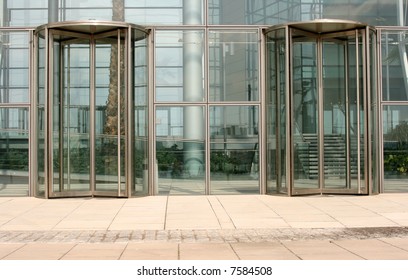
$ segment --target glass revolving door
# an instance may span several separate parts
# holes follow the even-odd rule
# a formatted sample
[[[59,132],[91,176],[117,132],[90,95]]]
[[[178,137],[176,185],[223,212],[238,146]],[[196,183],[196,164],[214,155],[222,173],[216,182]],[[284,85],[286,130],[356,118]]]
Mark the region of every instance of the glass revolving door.
[[[147,163],[147,89],[147,74],[140,75],[141,71],[147,71],[147,33],[140,28],[132,25],[117,23],[96,22],[90,23],[74,22],[54,24],[39,27],[36,32],[36,42],[39,47],[44,40],[45,49],[38,50],[37,66],[38,70],[37,103],[38,112],[37,119],[37,143],[44,142],[44,153],[38,153],[37,158],[45,163],[39,168],[38,173],[39,182],[44,182],[44,189],[47,197],[102,196],[126,197],[138,193],[147,193],[147,173],[141,170]],[[41,69],[41,50],[48,66]],[[41,85],[47,85],[42,90]]]
[[[268,75],[269,81],[267,98],[268,104],[267,120],[268,136],[268,192],[286,193],[290,195],[335,193],[348,194],[368,194],[371,177],[371,145],[370,108],[370,82],[372,78],[368,69],[374,64],[369,53],[370,28],[362,23],[336,20],[318,20],[309,22],[294,23],[267,29]],[[272,182],[275,177],[276,184]]]

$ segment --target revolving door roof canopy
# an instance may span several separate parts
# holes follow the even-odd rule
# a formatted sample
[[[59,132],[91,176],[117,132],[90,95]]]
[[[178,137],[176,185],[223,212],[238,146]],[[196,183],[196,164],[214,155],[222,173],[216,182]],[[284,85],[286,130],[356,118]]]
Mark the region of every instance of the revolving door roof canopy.
[[[301,30],[318,34],[325,34],[329,33],[346,31],[364,28],[368,27],[368,25],[360,22],[347,20],[331,19],[317,19],[317,20],[301,22],[293,22],[280,25],[276,25],[271,27],[266,30],[267,34],[269,31],[282,28],[286,26],[295,28]]]
[[[93,35],[97,35],[97,34],[115,30],[119,28],[131,28],[139,30],[145,33],[149,33],[144,27],[133,24],[123,22],[113,21],[103,21],[89,20],[87,21],[71,21],[50,23],[42,25],[36,28],[35,33],[45,29],[54,29],[59,30],[76,32],[84,34]]]

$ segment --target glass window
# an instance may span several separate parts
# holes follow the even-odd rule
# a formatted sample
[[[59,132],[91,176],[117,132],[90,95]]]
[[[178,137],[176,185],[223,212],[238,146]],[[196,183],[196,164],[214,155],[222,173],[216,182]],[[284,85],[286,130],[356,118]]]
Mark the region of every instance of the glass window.
[[[258,83],[258,35],[257,31],[210,31],[209,36],[210,52],[209,56],[210,78],[210,101],[255,101],[259,100]]]
[[[408,63],[407,59],[408,47],[408,31],[384,31],[382,34],[382,45],[381,49],[382,55],[382,85],[383,83],[382,95],[384,101],[408,101]]]
[[[171,101],[175,102],[179,101],[200,102],[204,101],[204,68],[203,31],[190,30],[192,31],[158,31],[156,37],[156,101],[160,102]]]
[[[29,184],[29,112],[28,108],[0,108],[0,190],[0,196],[27,196],[29,189],[28,182]]]
[[[0,103],[25,103],[29,101],[29,50],[28,45],[29,37],[27,32],[8,32],[4,31],[0,33],[0,37],[2,44],[0,44]]]
[[[188,106],[186,107],[157,107],[156,112],[156,170],[157,174],[155,189],[155,193],[160,195],[177,194],[186,194],[190,195],[197,194],[205,194],[205,171],[205,116],[204,107],[198,106]]]
[[[408,106],[383,106],[383,141],[384,164],[383,168],[384,174],[384,192],[408,192],[408,112]]]
[[[331,1],[277,0],[209,0],[209,24],[247,24],[251,25],[258,24],[263,24],[272,25],[289,22],[293,22],[310,20],[322,18],[330,18],[354,20],[373,25],[406,25],[406,20],[404,24],[397,23],[398,17],[396,16],[398,12],[396,2],[387,0],[353,0]],[[401,13],[401,18],[406,19],[406,2],[404,4]]]
[[[257,106],[214,106],[210,108],[210,172],[211,180],[210,189],[211,194],[238,194],[259,193],[259,160],[258,145],[259,141],[258,132],[258,126],[259,122]]]

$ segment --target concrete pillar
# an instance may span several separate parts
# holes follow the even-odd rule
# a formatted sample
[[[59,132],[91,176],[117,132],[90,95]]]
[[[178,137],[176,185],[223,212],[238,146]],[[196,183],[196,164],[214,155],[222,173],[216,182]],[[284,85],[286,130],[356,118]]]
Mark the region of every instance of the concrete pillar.
[[[199,102],[203,101],[203,62],[202,58],[203,54],[203,39],[201,33],[194,31],[185,31],[183,37],[183,79],[184,83],[183,88],[184,101],[189,102]],[[204,147],[202,141],[204,138],[204,126],[203,109],[197,106],[193,107],[185,107],[184,112],[184,125],[183,130],[184,138],[190,142],[184,144],[184,170],[188,172],[191,177],[198,176],[204,172],[204,167],[205,163],[204,156],[202,151]],[[183,0],[183,18],[184,24],[189,25],[201,24],[202,4],[202,0]]]

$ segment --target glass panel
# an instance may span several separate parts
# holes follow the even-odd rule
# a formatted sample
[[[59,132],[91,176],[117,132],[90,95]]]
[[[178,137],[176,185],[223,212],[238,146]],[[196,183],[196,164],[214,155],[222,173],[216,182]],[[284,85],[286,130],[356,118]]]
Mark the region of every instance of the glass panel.
[[[316,39],[297,35],[294,31],[293,35],[292,82],[292,90],[293,138],[293,147],[294,151],[293,160],[294,195],[297,189],[319,189],[318,179],[319,175],[318,128],[318,95],[317,90],[318,86],[317,69]]]
[[[29,64],[29,35],[25,32],[8,32],[2,31],[0,34],[0,41],[2,42],[0,45],[0,103],[24,103],[29,102],[29,70],[28,72]]]
[[[189,106],[187,107],[157,107],[156,112],[156,165],[158,176],[158,181],[155,187],[155,193],[167,195],[168,194],[205,194],[205,129],[205,121],[204,108],[200,106]]]
[[[408,63],[407,59],[408,47],[408,31],[384,31],[381,38],[382,44],[382,84],[383,86],[382,93],[384,101],[408,101]]]
[[[134,161],[135,183],[134,188],[132,191],[132,195],[141,194],[148,194],[149,173],[148,168],[149,164],[148,141],[148,79],[147,75],[148,71],[148,51],[147,47],[148,41],[145,39],[138,41],[133,41],[134,51],[134,89],[135,93],[134,116],[135,133],[134,148]],[[141,37],[138,31],[135,31],[134,37],[139,38]]]
[[[203,31],[197,31],[191,30],[189,31],[158,31],[156,35],[156,101],[160,102],[165,101],[171,101],[175,102],[179,101],[200,102],[204,101],[204,61],[203,38]]]
[[[354,135],[358,135],[358,129],[356,115],[350,116],[350,107],[356,107],[356,98],[357,90],[356,85],[355,56],[356,58],[355,43],[349,49],[345,38],[338,37],[323,40],[323,55],[322,59],[323,67],[323,102],[324,144],[324,188],[345,188],[349,185],[348,178],[348,158],[351,156],[350,151],[350,144],[354,142],[354,147],[357,147],[357,142],[352,141],[358,138],[349,139],[352,137],[347,130],[350,129],[354,131]],[[350,126],[350,118],[354,118],[352,122],[356,126]],[[346,78],[351,87],[347,88]],[[355,173],[358,167],[354,168]]]
[[[119,97],[119,74],[123,83],[125,79],[124,73],[125,69],[124,63],[119,64],[119,59],[123,59],[125,49],[123,43],[118,47],[117,35],[110,38],[96,40],[96,51],[95,55],[96,67],[95,71],[96,77],[96,111],[95,126],[96,132],[95,155],[96,191],[108,191],[117,193],[119,182],[121,185],[121,190],[124,186],[125,162],[125,114],[126,108],[124,87],[121,83]],[[122,55],[119,58],[119,48]]]
[[[210,101],[255,101],[259,100],[258,82],[258,35],[257,31],[242,32],[238,31],[210,31],[209,36],[210,51],[209,58],[210,70],[209,74],[210,86]]]
[[[384,145],[383,149],[384,163],[383,169],[384,175],[384,192],[408,192],[408,112],[408,106],[383,106],[383,140]]]
[[[81,42],[65,44],[63,40],[71,38],[65,38],[61,36],[55,36],[60,42],[54,41],[54,46],[53,69],[54,73],[53,80],[53,135],[53,192],[82,191],[90,191],[90,117],[89,113],[90,107],[90,54],[89,41],[85,40]]]
[[[371,132],[372,145],[371,149],[372,169],[372,193],[379,193],[379,176],[380,176],[378,159],[380,152],[380,145],[379,147],[380,140],[378,136],[379,132],[378,133],[379,128],[378,121],[379,117],[377,112],[378,108],[378,101],[377,76],[378,63],[377,58],[377,35],[375,30],[370,30],[369,46],[370,48],[370,57],[369,61],[370,65],[370,86],[371,102],[370,106],[371,114]]]
[[[267,154],[267,193],[287,193],[286,182],[286,118],[286,70],[286,45],[285,28],[268,33],[267,38],[267,95]]]
[[[29,112],[28,108],[0,108],[0,196],[27,196],[29,193]]]
[[[45,129],[46,125],[45,102],[45,89],[46,77],[45,79],[46,72],[45,67],[46,59],[46,54],[45,49],[46,43],[45,36],[44,32],[39,32],[37,39],[37,62],[36,77],[37,81],[36,96],[36,116],[37,120],[36,127],[37,144],[36,148],[37,162],[36,168],[35,189],[35,195],[39,197],[45,197]]]
[[[209,24],[226,24],[273,25],[282,23],[304,21],[322,18],[334,18],[339,19],[354,20],[378,26],[391,25],[407,25],[406,18],[406,10],[407,4],[401,0],[401,7],[394,2],[387,0],[343,0],[339,1],[295,0],[209,0]],[[401,15],[399,20],[397,16],[399,12]]]
[[[258,117],[259,110],[257,106],[212,106],[210,109],[210,144],[211,148],[210,152],[211,184],[210,186],[211,194],[240,194],[259,193],[259,140],[258,133],[259,115]]]

